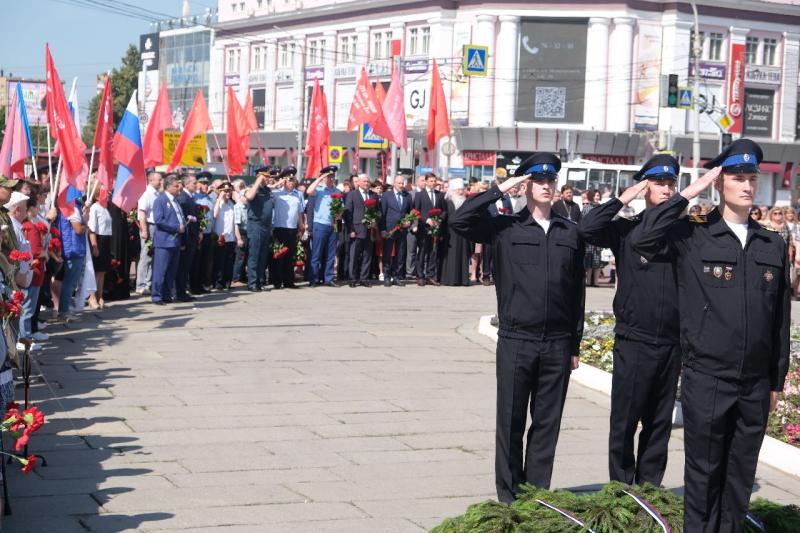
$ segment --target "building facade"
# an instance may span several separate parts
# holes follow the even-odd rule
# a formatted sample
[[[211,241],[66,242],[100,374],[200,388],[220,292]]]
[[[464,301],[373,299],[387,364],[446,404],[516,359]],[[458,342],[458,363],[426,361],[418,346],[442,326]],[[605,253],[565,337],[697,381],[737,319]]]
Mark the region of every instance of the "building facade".
[[[680,86],[691,86],[693,21],[690,5],[663,1],[481,2],[390,0],[243,0],[220,0],[211,46],[208,94],[210,112],[216,129],[224,132],[225,92],[232,85],[242,101],[248,92],[253,96],[260,129],[259,142],[279,163],[297,159],[298,125],[304,122],[314,78],[318,78],[327,96],[332,133],[331,144],[345,147],[345,165],[374,171],[375,150],[358,150],[357,134],[344,132],[357,77],[364,65],[372,80],[388,84],[392,62],[392,41],[399,41],[410,148],[400,156],[400,167],[443,166],[449,158],[450,166],[467,175],[491,175],[494,166],[511,166],[511,156],[539,150],[566,150],[569,157],[636,165],[657,149],[671,149],[688,161],[691,157],[691,135],[696,125],[693,111],[660,107],[661,75],[677,74]],[[800,157],[798,111],[798,68],[800,64],[800,7],[785,0],[698,2],[701,46],[699,92],[693,96],[701,108],[702,160],[717,154],[720,135],[719,120],[725,113],[732,120],[731,133],[755,138],[765,146],[763,202],[782,203],[791,198]],[[422,145],[427,119],[431,66],[434,59],[438,62],[451,117],[453,137],[430,155]],[[464,45],[487,46],[486,76],[466,76],[463,71]]]

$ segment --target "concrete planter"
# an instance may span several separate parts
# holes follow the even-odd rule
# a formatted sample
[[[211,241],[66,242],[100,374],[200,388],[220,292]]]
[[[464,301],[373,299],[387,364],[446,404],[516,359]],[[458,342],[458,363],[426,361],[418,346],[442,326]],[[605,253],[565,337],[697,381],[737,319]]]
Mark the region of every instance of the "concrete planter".
[[[759,461],[794,476],[800,476],[800,449],[771,437],[765,436],[760,452]],[[612,384],[612,377],[610,373],[589,365],[582,363],[577,370],[573,371],[570,379],[588,388],[610,395]],[[491,325],[491,316],[482,316],[479,323],[478,332],[497,342],[497,328]],[[673,424],[677,427],[683,427],[683,417],[681,403],[677,401],[673,413]]]

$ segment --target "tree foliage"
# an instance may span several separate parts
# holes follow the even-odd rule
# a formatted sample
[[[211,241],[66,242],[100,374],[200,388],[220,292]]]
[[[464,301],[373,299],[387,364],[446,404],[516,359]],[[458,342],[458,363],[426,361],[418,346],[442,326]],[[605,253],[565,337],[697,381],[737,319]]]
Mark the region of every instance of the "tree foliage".
[[[138,74],[140,70],[140,64],[139,53],[136,46],[131,43],[121,59],[121,64],[118,68],[114,68],[111,73],[111,79],[114,125],[118,125],[133,93],[138,85]],[[89,114],[83,128],[83,139],[87,146],[91,145],[94,135],[102,91],[99,91],[91,100],[89,106]]]

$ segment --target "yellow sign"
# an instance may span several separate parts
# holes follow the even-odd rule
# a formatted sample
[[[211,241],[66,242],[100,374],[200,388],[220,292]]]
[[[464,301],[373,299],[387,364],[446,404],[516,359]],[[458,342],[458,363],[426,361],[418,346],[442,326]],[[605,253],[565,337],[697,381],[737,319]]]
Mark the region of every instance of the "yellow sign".
[[[329,146],[328,153],[328,160],[330,164],[341,164],[343,159],[343,146]]]
[[[378,136],[374,133],[371,127],[367,122],[359,126],[358,145],[359,148],[372,149],[386,149],[389,145],[389,141]]]
[[[718,124],[727,132],[733,124],[734,120],[726,113],[722,115],[722,117],[718,120]]]
[[[205,165],[207,146],[206,134],[202,133],[192,138],[187,144],[180,161],[181,166],[196,167],[202,167]],[[176,130],[165,130],[163,133],[163,157],[165,162],[170,163],[180,138],[181,132]]]

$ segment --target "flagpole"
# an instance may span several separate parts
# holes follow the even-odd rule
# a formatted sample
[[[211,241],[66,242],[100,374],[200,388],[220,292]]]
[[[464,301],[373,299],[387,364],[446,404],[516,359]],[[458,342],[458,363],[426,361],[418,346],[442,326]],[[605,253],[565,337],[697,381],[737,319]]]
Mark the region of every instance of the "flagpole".
[[[62,164],[62,159],[60,156],[59,159],[56,171],[55,181],[53,183],[53,178],[51,177],[51,190],[50,201],[51,199],[50,206],[52,207],[56,205],[57,191],[56,189],[59,183]]]
[[[216,145],[221,157],[222,157],[222,152],[221,147],[216,134],[212,129],[212,134]],[[226,175],[228,182],[231,182],[231,178],[229,172],[228,167],[225,163],[224,158],[223,159],[223,165],[225,169]]]
[[[90,157],[89,174],[87,180],[87,188],[86,192],[88,195],[91,190],[93,171],[92,173],[93,166],[93,162],[95,154],[95,147],[93,143]],[[93,196],[87,196],[87,202],[90,202]],[[96,174],[94,180],[96,182]]]
[[[52,157],[50,137],[50,133],[49,120],[46,126],[46,131],[48,154],[48,168],[49,180],[52,191],[53,188],[53,181],[54,177],[52,169]]]

